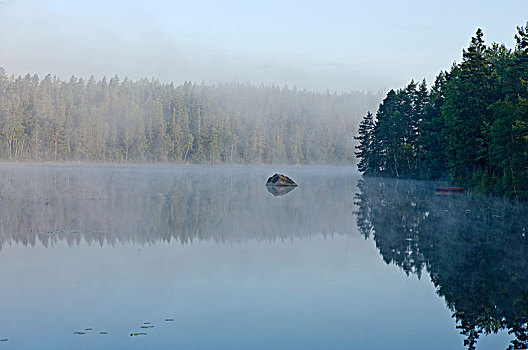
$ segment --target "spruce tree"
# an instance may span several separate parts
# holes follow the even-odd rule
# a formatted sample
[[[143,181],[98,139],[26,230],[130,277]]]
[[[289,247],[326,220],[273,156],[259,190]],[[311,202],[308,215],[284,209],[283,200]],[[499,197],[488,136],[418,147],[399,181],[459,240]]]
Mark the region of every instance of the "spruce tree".
[[[363,172],[366,174],[371,174],[375,172],[373,168],[374,166],[375,159],[373,159],[373,139],[374,121],[373,114],[369,111],[363,118],[363,119],[359,126],[358,136],[354,138],[359,141],[359,144],[355,147],[358,151],[354,153],[359,160],[359,163],[357,164],[359,172]]]

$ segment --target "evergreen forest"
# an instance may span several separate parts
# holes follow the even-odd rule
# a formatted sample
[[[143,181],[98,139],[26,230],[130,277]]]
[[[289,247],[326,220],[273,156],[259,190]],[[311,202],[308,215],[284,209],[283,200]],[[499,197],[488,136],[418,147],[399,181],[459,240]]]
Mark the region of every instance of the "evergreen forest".
[[[482,30],[478,29],[468,48],[463,51],[462,61],[452,66],[450,70],[440,72],[429,89],[424,80],[420,84],[412,81],[404,88],[389,91],[374,115],[368,112],[360,123],[356,155],[359,159],[358,167],[365,175],[424,179],[440,179],[488,193],[504,195],[515,198],[528,198],[528,23],[518,28],[515,37],[516,45],[514,49],[508,49],[505,45],[496,43],[486,46]]]
[[[378,104],[383,95],[355,92],[341,94],[300,91],[295,88],[234,83],[218,85],[209,85],[187,82],[178,86],[162,83],[154,79],[144,79],[137,81],[115,77],[98,81],[92,76],[87,81],[76,77],[63,81],[55,76],[48,75],[41,79],[36,75],[10,76],[0,67],[0,160],[8,161],[159,162],[208,164],[220,163],[259,164],[281,163],[300,164],[324,163],[331,164],[349,164],[355,162],[353,136],[364,112]]]

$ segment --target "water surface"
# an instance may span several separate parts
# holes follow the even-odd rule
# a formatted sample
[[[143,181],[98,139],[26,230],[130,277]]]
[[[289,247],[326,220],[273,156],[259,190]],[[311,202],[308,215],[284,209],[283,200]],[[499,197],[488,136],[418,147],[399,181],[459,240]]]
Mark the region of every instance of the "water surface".
[[[512,319],[501,328],[517,325],[525,315],[526,257],[522,216],[503,201],[475,199],[472,195],[437,196],[427,183],[384,180],[361,180],[352,168],[291,167],[282,169],[257,167],[83,166],[8,165],[0,168],[0,275],[3,282],[0,288],[0,340],[0,349],[93,349],[98,348],[163,349],[462,349],[471,330],[478,331],[481,319]],[[276,197],[265,188],[266,179],[279,169],[300,184],[295,190]],[[496,335],[479,337],[478,349],[506,348],[512,336],[503,331]]]

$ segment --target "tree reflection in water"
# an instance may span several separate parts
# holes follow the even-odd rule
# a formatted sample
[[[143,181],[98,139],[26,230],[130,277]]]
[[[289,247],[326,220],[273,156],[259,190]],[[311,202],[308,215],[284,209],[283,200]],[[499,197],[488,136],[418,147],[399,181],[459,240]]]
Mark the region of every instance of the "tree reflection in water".
[[[514,338],[507,349],[526,349],[528,345],[528,233],[528,205],[524,203],[511,203],[501,199],[469,194],[455,195],[442,195],[434,192],[434,184],[427,182],[373,178],[365,178],[358,183],[359,191],[356,195],[358,228],[365,238],[372,237],[385,262],[395,264],[408,274],[421,275],[424,271],[428,273],[440,296],[444,297],[447,305],[452,311],[468,349],[475,349],[479,335],[493,333],[505,328]]]
[[[337,176],[338,181],[327,181],[324,172],[316,170],[299,172],[300,177],[304,176],[318,182],[318,186],[295,191],[277,198],[269,194],[264,184],[271,170],[257,167],[132,166],[21,166],[0,167],[0,249],[7,244],[35,245],[38,241],[46,246],[65,240],[72,246],[86,240],[87,244],[113,245],[120,242],[140,245],[174,241],[186,244],[196,241],[209,240],[221,243],[255,241],[290,240],[296,237],[307,237],[315,235],[351,234],[354,230],[354,198],[348,193],[354,193],[357,179],[349,176]]]

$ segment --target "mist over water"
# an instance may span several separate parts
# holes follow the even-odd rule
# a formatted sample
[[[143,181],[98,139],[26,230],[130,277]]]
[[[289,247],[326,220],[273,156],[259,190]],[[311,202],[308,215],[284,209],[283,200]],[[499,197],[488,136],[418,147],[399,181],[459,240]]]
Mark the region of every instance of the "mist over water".
[[[182,243],[208,240],[225,243],[291,239],[295,237],[309,237],[315,235],[351,234],[354,215],[353,194],[358,176],[352,168],[289,168],[288,171],[305,190],[292,192],[278,198],[269,193],[265,185],[267,178],[275,172],[272,168],[256,167],[158,166],[154,167],[132,166],[14,166],[1,168],[0,193],[2,200],[0,218],[3,224],[0,230],[1,244],[20,243],[33,246],[38,241],[47,246],[62,239],[74,245],[83,240],[91,244],[96,242],[102,245],[131,242],[135,244],[143,244],[175,240]],[[341,182],[338,188],[324,178],[330,173]]]
[[[5,349],[182,348],[209,349],[342,349],[357,348],[380,349],[464,349],[464,340],[480,334],[477,349],[506,348],[510,338],[505,332],[487,337],[482,335],[483,320],[498,320],[497,329],[513,329],[515,339],[523,338],[524,302],[526,273],[523,208],[500,200],[466,194],[451,196],[436,195],[433,183],[384,179],[361,179],[352,168],[318,167],[295,167],[19,165],[15,164],[0,167],[0,275],[4,282],[0,290],[0,338]],[[284,173],[300,185],[291,191],[276,196],[265,187],[267,178],[276,172]]]

